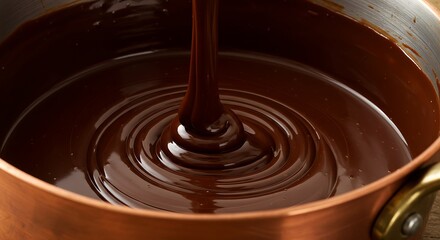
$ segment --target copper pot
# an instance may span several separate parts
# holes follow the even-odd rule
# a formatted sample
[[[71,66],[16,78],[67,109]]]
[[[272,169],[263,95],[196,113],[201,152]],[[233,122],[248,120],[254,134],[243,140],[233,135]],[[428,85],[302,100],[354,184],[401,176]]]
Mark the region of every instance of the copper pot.
[[[0,161],[0,187],[2,194],[0,198],[0,235],[2,239],[118,239],[309,239],[398,239],[419,238],[433,199],[433,192],[440,187],[440,165],[439,161],[440,137],[434,141],[424,144],[423,149],[413,161],[395,172],[375,182],[355,191],[328,199],[283,209],[267,211],[230,214],[177,214],[125,208],[90,199],[58,188],[33,177],[8,164],[6,159]],[[379,33],[395,41],[421,68],[431,80],[438,93],[440,70],[440,13],[426,1],[418,0],[397,0],[389,1],[367,0],[363,1],[345,0],[324,1],[316,0],[313,2],[368,25]],[[77,4],[82,1],[57,0],[45,1],[24,0],[20,1],[5,0],[0,2],[0,41],[18,26],[28,20],[63,6]],[[139,3],[161,7],[162,1],[151,1],[147,0]]]

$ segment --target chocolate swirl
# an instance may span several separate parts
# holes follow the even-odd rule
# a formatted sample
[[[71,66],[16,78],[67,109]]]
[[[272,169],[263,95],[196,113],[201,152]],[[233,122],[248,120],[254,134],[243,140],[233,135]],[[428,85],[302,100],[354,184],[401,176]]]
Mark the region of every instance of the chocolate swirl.
[[[302,202],[326,198],[332,195],[336,181],[336,166],[334,156],[326,141],[314,127],[302,116],[294,110],[283,104],[263,96],[233,89],[221,89],[223,103],[236,113],[242,123],[248,140],[232,151],[211,153],[195,152],[186,149],[171,141],[166,130],[174,119],[185,90],[183,86],[173,86],[136,95],[111,109],[105,114],[94,136],[89,153],[89,171],[98,193],[107,201],[140,208],[151,208],[182,212],[187,210],[187,203],[177,198],[173,200],[176,195],[194,201],[190,210],[196,212],[215,212],[219,207],[216,203],[232,205],[228,210],[239,211],[243,203],[254,210],[268,208],[273,200],[267,195],[279,196],[277,201],[283,201],[286,207]],[[306,194],[299,192],[305,188],[315,189]],[[261,149],[267,150],[262,155]],[[319,186],[314,185],[320,180]],[[160,191],[162,196],[156,196]]]

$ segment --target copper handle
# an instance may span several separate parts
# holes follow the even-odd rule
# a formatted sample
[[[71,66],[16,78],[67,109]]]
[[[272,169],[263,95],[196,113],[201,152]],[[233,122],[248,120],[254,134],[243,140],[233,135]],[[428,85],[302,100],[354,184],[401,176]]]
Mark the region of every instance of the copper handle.
[[[404,185],[391,199],[382,210],[374,224],[372,232],[373,239],[385,239],[390,240],[409,239],[420,234],[427,220],[433,203],[435,199],[435,192],[440,189],[440,162],[431,166],[422,168],[409,177],[409,182]]]

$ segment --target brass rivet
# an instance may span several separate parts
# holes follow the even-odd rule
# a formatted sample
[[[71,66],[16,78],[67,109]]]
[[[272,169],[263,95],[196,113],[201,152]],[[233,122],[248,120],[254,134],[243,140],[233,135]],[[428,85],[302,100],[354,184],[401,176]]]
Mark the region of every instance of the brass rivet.
[[[421,214],[417,213],[412,213],[414,214],[409,215],[404,222],[402,228],[402,233],[403,235],[408,237],[412,236],[418,232],[422,226],[423,224],[423,218]]]

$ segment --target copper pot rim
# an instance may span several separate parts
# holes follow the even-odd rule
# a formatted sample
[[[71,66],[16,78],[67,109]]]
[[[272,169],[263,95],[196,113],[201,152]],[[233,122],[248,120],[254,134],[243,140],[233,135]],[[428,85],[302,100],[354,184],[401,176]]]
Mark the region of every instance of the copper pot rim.
[[[440,21],[440,8],[437,6],[436,6],[431,2],[427,0],[421,0],[422,3],[431,11],[432,11],[433,15]]]
[[[4,160],[0,158],[0,171],[2,171],[19,181],[41,191],[59,198],[92,208],[108,211],[118,214],[147,218],[166,219],[170,219],[182,221],[220,221],[270,218],[281,218],[294,215],[299,215],[319,211],[324,209],[331,208],[359,199],[380,190],[389,185],[403,179],[418,168],[428,162],[433,155],[440,151],[440,136],[424,151],[416,157],[409,163],[392,173],[369,184],[361,188],[336,196],[329,198],[285,208],[270,210],[235,213],[203,214],[183,213],[163,212],[145,209],[136,209],[123,206],[113,205],[103,201],[93,199],[55,186],[30,175],[8,163]]]

